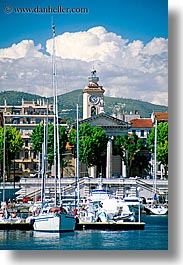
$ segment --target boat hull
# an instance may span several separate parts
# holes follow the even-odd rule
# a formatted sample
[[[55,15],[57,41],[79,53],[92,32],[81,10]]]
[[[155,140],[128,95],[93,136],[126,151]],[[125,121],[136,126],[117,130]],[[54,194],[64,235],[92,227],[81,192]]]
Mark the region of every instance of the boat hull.
[[[51,214],[41,215],[34,217],[34,220],[33,227],[35,231],[57,232],[61,232],[74,231],[76,222],[76,218],[73,215],[65,213],[59,213],[55,214]]]
[[[151,215],[167,215],[168,211],[168,209],[163,207],[155,207],[157,208],[151,207],[145,207],[146,214]]]

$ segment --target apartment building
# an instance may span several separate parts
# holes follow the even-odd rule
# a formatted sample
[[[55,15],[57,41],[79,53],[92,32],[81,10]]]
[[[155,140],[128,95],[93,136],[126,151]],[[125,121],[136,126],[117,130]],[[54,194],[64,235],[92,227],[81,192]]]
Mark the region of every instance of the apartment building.
[[[52,123],[54,118],[53,111],[53,104],[48,104],[44,99],[40,99],[36,101],[26,101],[22,99],[21,105],[11,106],[13,105],[8,105],[7,99],[4,100],[4,105],[0,107],[0,113],[4,114],[0,116],[2,117],[1,123],[4,126],[12,126],[19,130],[24,142],[23,148],[22,148],[21,152],[17,153],[14,161],[12,164],[11,173],[12,179],[15,175],[16,178],[21,177],[27,177],[39,170],[38,169],[38,163],[40,158],[34,151],[31,144],[31,138],[30,136],[35,126],[39,125],[43,123],[47,116],[47,109],[48,111],[48,119],[49,123]],[[67,126],[66,124],[62,124],[63,126]]]

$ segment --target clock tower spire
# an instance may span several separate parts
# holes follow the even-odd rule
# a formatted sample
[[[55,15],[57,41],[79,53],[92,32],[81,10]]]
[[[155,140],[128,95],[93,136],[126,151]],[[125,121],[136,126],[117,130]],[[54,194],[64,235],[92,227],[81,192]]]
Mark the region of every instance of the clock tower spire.
[[[104,112],[104,102],[103,95],[105,91],[102,86],[99,86],[98,84],[99,78],[96,74],[96,70],[94,69],[92,69],[90,78],[89,76],[88,78],[89,84],[83,90],[83,119],[90,118],[88,117],[94,116],[100,113]]]

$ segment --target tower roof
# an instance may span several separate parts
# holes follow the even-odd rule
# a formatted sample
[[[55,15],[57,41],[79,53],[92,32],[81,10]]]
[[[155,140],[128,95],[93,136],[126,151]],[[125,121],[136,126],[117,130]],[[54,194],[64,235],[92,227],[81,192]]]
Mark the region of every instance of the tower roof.
[[[99,76],[98,78],[96,75],[96,71],[94,68],[91,72],[91,76],[89,78],[88,76],[89,83],[89,87],[97,86],[98,87]]]
[[[91,76],[88,77],[89,84],[87,85],[89,86],[85,86],[83,90],[83,92],[87,92],[90,91],[95,92],[93,91],[97,92],[101,92],[101,90],[103,94],[105,91],[102,86],[98,85],[99,78],[96,74],[96,70],[93,68],[91,72]]]

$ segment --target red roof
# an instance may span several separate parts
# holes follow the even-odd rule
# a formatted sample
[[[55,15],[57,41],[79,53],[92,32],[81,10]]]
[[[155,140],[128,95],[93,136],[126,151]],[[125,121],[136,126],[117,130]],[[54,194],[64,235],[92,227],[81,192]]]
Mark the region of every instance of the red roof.
[[[151,128],[153,127],[152,120],[149,118],[138,118],[140,119],[135,119],[130,121],[130,122],[132,126],[132,128]]]
[[[154,115],[157,120],[168,120],[168,112],[154,112]]]

